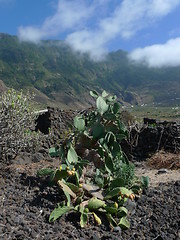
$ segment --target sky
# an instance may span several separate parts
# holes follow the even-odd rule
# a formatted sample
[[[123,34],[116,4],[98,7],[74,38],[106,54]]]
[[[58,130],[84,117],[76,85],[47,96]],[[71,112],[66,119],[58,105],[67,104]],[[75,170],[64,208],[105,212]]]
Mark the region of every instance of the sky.
[[[0,0],[0,32],[7,33],[13,35],[17,35],[20,41],[28,41],[36,43],[40,43],[41,40],[48,39],[64,40],[75,52],[88,53],[91,59],[98,61],[103,60],[109,51],[116,51],[120,49],[127,51],[130,61],[145,64],[151,67],[157,67],[180,66],[180,0]]]

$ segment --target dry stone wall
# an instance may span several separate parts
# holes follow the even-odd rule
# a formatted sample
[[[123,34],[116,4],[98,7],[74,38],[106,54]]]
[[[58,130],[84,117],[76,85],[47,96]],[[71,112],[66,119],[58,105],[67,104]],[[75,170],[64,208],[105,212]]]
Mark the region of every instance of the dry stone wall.
[[[158,122],[155,120],[149,121],[145,119],[145,123],[142,127],[134,126],[129,128],[130,136],[129,140],[122,143],[122,148],[131,160],[131,158],[138,160],[145,159],[157,151],[162,149],[171,152],[176,153],[180,152],[180,123],[176,122]],[[49,108],[43,113],[41,113],[36,121],[36,131],[41,131],[45,137],[41,138],[39,144],[39,152],[44,158],[48,158],[48,149],[53,146],[59,146],[69,130],[69,124],[72,124],[74,117],[78,114],[87,114],[88,110],[79,111],[71,110],[63,110],[56,108]],[[2,158],[1,153],[1,147],[0,150],[0,159]]]
[[[170,152],[176,153],[180,152],[180,123],[176,122],[168,122],[166,121],[162,122],[154,120],[154,122],[153,123],[151,118],[149,122],[146,117],[144,124],[139,130],[137,127],[135,127],[131,129],[130,138],[132,149],[132,153],[134,157],[138,159],[142,159],[147,158],[150,154],[154,153],[159,150],[164,150]]]
[[[154,153],[159,150],[163,149],[163,150],[176,153],[180,151],[180,123],[176,122],[168,122],[166,121],[162,122],[152,119],[144,118],[144,125],[140,127],[136,126],[129,128],[130,133],[130,137],[129,141],[122,142],[122,147],[123,149],[129,157],[131,156],[136,159],[139,160],[147,158],[150,154]],[[51,138],[49,139],[48,146],[56,144],[60,144],[60,143],[64,136],[65,131],[69,129],[69,123],[73,123],[73,118],[78,114],[87,114],[88,110],[80,111],[55,109],[56,108],[48,108],[48,117],[41,122],[48,122],[51,130],[53,134]]]

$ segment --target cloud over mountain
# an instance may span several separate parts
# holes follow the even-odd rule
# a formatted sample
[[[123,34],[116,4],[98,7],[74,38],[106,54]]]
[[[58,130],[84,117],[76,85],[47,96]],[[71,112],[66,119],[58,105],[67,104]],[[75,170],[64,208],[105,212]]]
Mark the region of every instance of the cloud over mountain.
[[[129,56],[130,60],[148,65],[150,67],[163,67],[170,66],[172,67],[180,65],[180,38],[175,38],[177,39],[172,39],[168,41],[164,44],[158,44],[150,46],[143,48],[136,49],[129,54]]]
[[[20,40],[38,42],[42,39],[49,38],[55,36],[62,36],[69,45],[76,51],[83,53],[88,53],[92,59],[99,60],[103,59],[108,50],[107,47],[108,43],[114,40],[114,39],[125,40],[132,38],[141,30],[148,27],[161,19],[171,12],[180,4],[180,0],[125,0],[121,1],[113,0],[95,0],[91,1],[75,0],[58,0],[57,9],[54,15],[46,18],[41,26],[23,26],[19,27],[18,35]],[[111,9],[108,12],[107,9]],[[92,23],[95,18],[95,21]]]

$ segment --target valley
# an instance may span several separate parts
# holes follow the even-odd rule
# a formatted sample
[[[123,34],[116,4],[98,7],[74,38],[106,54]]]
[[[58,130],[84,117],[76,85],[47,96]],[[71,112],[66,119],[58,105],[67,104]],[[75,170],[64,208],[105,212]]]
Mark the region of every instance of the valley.
[[[16,36],[12,36],[1,32],[0,37],[0,80],[8,87],[12,87],[16,89],[29,89],[36,94],[36,100],[40,103],[44,105],[56,106],[65,109],[73,108],[80,109],[86,108],[92,106],[93,102],[89,95],[89,91],[93,89],[100,92],[104,89],[109,92],[117,95],[120,103],[124,106],[130,107],[131,105],[139,107],[140,106],[171,107],[175,108],[179,106],[180,102],[180,67],[162,68],[149,68],[144,65],[138,65],[130,62],[128,58],[128,53],[122,50],[109,53],[105,60],[100,62],[95,62],[89,59],[88,55],[72,52],[71,48],[62,41],[43,41],[39,44],[35,44],[27,42],[20,42]]]

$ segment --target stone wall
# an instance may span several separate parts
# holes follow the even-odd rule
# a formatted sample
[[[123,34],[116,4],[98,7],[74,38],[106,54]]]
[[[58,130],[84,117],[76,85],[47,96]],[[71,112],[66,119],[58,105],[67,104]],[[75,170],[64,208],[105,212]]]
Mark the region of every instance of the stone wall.
[[[122,143],[122,148],[127,155],[130,160],[132,156],[132,158],[137,160],[141,160],[146,158],[157,151],[162,149],[171,152],[176,153],[180,152],[180,123],[174,122],[157,122],[156,120],[150,121],[145,118],[144,125],[140,127],[136,125],[129,128],[130,136],[129,140]],[[48,108],[47,111],[41,112],[36,122],[36,131],[41,131],[45,137],[40,138],[40,140],[38,148],[38,152],[41,153],[44,158],[48,158],[48,152],[49,148],[55,146],[59,146],[67,133],[68,133],[69,125],[73,123],[73,118],[78,114],[87,114],[88,110],[79,111],[69,110],[63,110],[55,108]],[[1,149],[0,147],[0,158],[2,158]]]
[[[152,121],[150,118],[149,122],[147,118],[145,119],[144,120],[144,124],[140,129],[136,126],[133,127],[130,132],[130,140],[132,148],[132,153],[135,158],[140,159],[147,158],[150,154],[154,153],[159,150],[164,150],[170,152],[176,153],[180,152],[180,123],[176,122],[171,122],[163,121],[165,122],[155,121],[157,120]]]
[[[166,121],[162,122],[152,119],[144,118],[144,125],[140,127],[136,126],[129,128],[130,133],[130,137],[129,141],[122,142],[122,148],[124,150],[130,159],[131,154],[134,159],[142,159],[146,158],[153,153],[159,150],[163,150],[176,153],[180,151],[180,123],[176,122],[168,122]],[[82,113],[86,113],[86,110],[80,112],[71,110],[67,111],[53,108],[48,108],[48,114],[44,115],[44,120],[41,119],[45,126],[45,122],[50,123],[50,128],[53,133],[53,137],[49,140],[49,145],[59,144],[63,138],[65,130],[68,130],[69,124],[73,122],[73,118],[78,114]],[[49,116],[47,119],[47,115]]]

